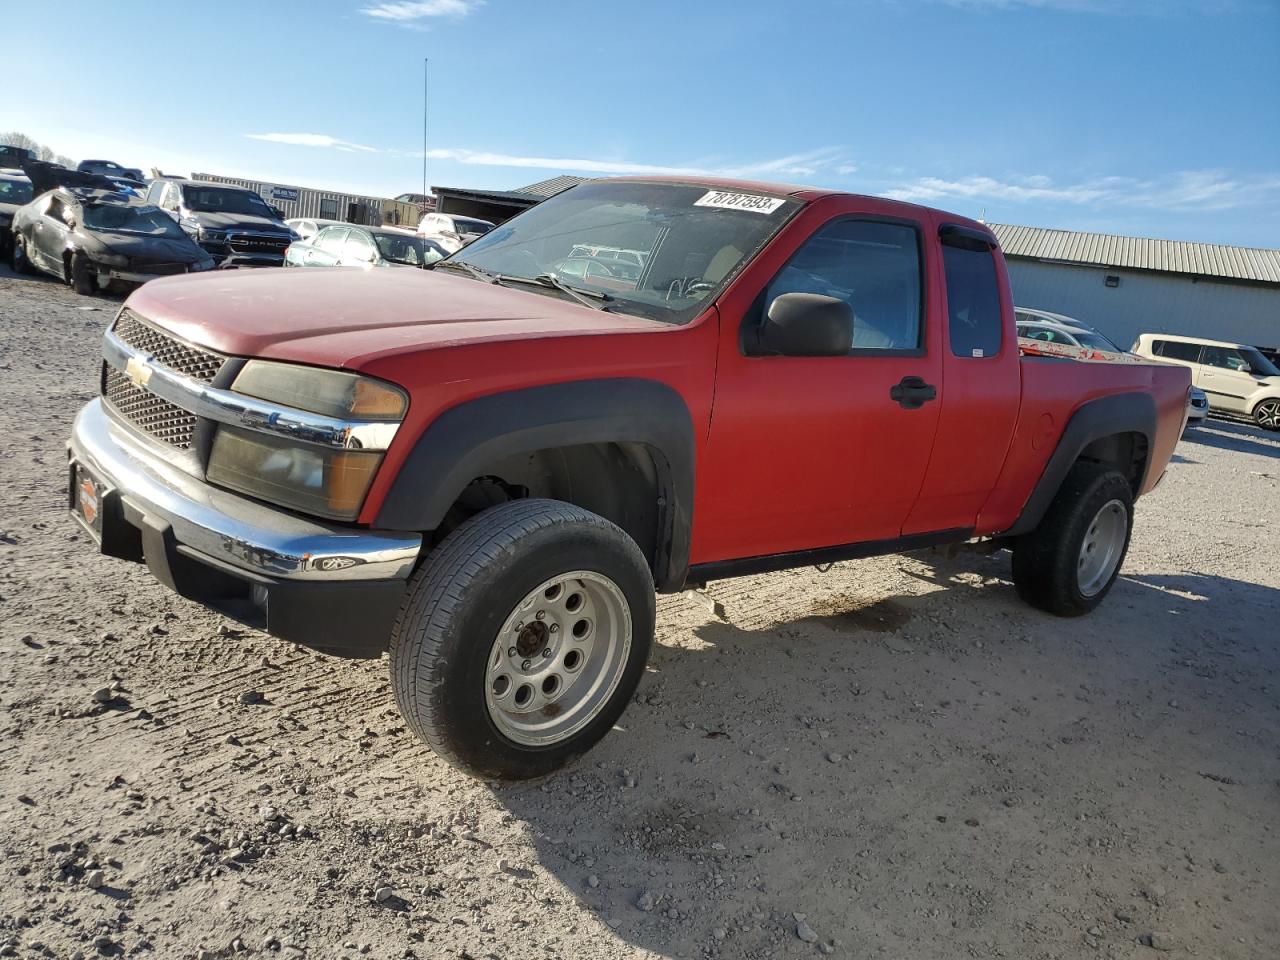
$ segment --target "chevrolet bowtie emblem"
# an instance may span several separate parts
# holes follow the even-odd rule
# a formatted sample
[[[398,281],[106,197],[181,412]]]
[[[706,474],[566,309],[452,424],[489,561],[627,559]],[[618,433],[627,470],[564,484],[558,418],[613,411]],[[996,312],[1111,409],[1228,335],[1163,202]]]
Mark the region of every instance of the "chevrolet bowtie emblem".
[[[135,357],[130,357],[126,363],[125,374],[134,385],[141,388],[146,386],[152,374],[152,368],[149,363],[149,358]]]

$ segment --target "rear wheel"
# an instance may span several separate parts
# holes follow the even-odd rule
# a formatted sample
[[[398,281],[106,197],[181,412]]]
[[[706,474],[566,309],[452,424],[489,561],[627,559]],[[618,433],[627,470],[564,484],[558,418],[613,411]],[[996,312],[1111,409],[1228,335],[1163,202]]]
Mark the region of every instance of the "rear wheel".
[[[1280,430],[1280,399],[1272,398],[1259,402],[1253,411],[1253,418],[1256,424],[1264,429],[1272,431]]]
[[[95,279],[88,260],[82,253],[76,253],[71,256],[69,274],[69,283],[74,292],[81,295],[92,295],[95,291]]]
[[[1128,478],[1109,465],[1081,461],[1072,468],[1037,529],[1016,539],[1013,548],[1013,579],[1019,595],[1029,604],[1060,616],[1078,616],[1093,610],[1112,588],[1126,554],[1132,529],[1133,499]]]
[[[440,544],[415,575],[392,635],[390,653],[391,678],[398,705],[410,728],[446,760],[476,776],[521,779],[547,774],[589,749],[611,729],[633,693],[648,657],[654,629],[654,585],[645,557],[632,539],[608,520],[569,504],[547,500],[521,500],[489,508],[462,525]]]

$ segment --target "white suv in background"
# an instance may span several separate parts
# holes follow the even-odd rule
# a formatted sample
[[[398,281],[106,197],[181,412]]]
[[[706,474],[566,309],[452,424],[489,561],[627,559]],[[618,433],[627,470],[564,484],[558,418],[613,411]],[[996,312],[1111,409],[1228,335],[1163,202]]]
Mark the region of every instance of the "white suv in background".
[[[462,248],[466,244],[493,229],[495,225],[491,222],[475,218],[448,214],[428,213],[421,218],[417,228],[418,235],[431,240],[451,254]]]
[[[1280,430],[1280,370],[1252,345],[1163,334],[1146,333],[1139,336],[1131,351],[1141,356],[1182,365],[1191,368],[1194,385],[1206,391],[1211,409],[1217,412],[1248,416],[1266,430]]]

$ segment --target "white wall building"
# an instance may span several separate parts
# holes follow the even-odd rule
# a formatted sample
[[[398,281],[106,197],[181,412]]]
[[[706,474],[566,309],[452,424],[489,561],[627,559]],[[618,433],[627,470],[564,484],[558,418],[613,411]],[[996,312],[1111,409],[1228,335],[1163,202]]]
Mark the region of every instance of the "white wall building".
[[[1280,347],[1280,250],[1235,247],[1210,244],[1147,239],[989,223],[999,239],[1008,263],[1015,304],[1065,314],[1090,324],[1126,348],[1143,332],[1160,332],[1242,342],[1266,348]]]

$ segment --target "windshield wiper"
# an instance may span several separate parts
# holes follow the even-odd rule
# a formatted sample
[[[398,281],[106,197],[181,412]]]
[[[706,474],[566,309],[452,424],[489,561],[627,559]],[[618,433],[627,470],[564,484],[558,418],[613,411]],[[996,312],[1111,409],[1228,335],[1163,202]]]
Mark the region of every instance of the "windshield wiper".
[[[548,272],[532,277],[525,277],[510,275],[500,275],[497,279],[503,283],[531,284],[554,289],[571,297],[581,303],[594,309],[605,311],[609,310],[608,303],[616,298],[606,292],[576,288],[565,283],[557,276]]]
[[[431,265],[431,269],[460,269],[477,279],[492,284],[499,282],[499,277],[478,268],[464,261],[440,260]]]

